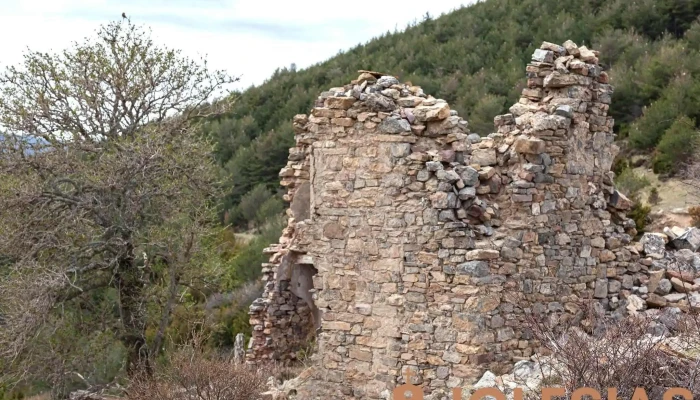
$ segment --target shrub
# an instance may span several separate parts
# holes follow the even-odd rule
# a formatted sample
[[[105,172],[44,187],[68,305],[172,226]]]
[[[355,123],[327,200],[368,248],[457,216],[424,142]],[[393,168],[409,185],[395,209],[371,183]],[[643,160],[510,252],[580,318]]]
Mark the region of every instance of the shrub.
[[[648,201],[651,205],[655,205],[659,203],[660,202],[660,198],[658,190],[655,186],[650,191],[648,199]]]
[[[655,173],[672,174],[678,172],[685,163],[690,159],[698,145],[698,135],[694,121],[686,116],[680,116],[665,132],[656,149],[656,154],[653,161],[653,168]]]
[[[235,255],[227,267],[226,275],[224,278],[224,286],[228,289],[236,288],[246,282],[259,278],[261,271],[261,264],[268,261],[269,255],[263,254],[263,249],[278,241],[287,220],[283,218],[278,218],[267,223],[262,230],[261,234],[251,241]]]
[[[218,347],[232,347],[235,340],[235,336],[239,333],[244,333],[246,343],[252,335],[252,328],[249,322],[250,317],[249,313],[249,307],[256,298],[260,297],[263,291],[263,282],[259,280],[249,282],[236,289],[232,293],[213,296],[207,305],[208,312],[213,324],[212,336],[213,344]]]
[[[625,168],[620,175],[616,177],[615,182],[617,189],[624,193],[631,198],[636,196],[639,191],[649,185],[649,179],[629,168]]]
[[[265,370],[243,364],[238,364],[230,357],[207,356],[200,346],[195,344],[182,348],[169,357],[167,363],[158,367],[152,378],[145,376],[131,380],[126,392],[128,400],[184,400],[247,400],[260,398],[262,392],[266,391],[266,382],[271,373]]]
[[[651,207],[644,205],[640,202],[636,202],[628,214],[628,217],[634,220],[635,222],[638,233],[643,233],[647,223],[649,213],[651,212]]]
[[[678,113],[675,102],[668,99],[664,98],[645,108],[643,116],[632,124],[629,135],[632,146],[639,149],[652,149],[662,138],[666,129],[670,127],[672,122]]]
[[[630,167],[629,159],[625,157],[620,157],[615,159],[613,165],[612,169],[614,172],[616,176],[617,176],[621,175],[624,171]]]
[[[692,219],[692,225],[696,227],[700,227],[700,206],[691,206],[693,207],[689,207],[688,212]]]
[[[632,398],[636,388],[643,388],[647,391],[661,391],[673,387],[685,388],[696,394],[700,386],[695,377],[699,371],[697,361],[685,355],[697,350],[698,321],[687,317],[679,317],[676,330],[678,336],[673,338],[673,346],[661,345],[659,341],[667,338],[668,332],[652,340],[648,330],[659,323],[651,317],[640,315],[617,319],[605,318],[603,313],[592,306],[582,306],[578,315],[563,324],[561,319],[547,321],[538,317],[531,317],[529,325],[534,337],[552,357],[542,362],[551,372],[547,380],[552,383],[558,376],[569,397],[577,388],[588,387],[595,389],[605,398],[609,388],[617,388],[617,398]],[[588,334],[578,327],[583,326],[594,333]],[[652,393],[648,392],[649,398],[659,398]]]
[[[281,215],[285,209],[285,206],[282,200],[277,196],[270,197],[261,204],[256,214],[256,218],[255,219],[257,226],[263,226],[269,221],[273,220]]]
[[[243,196],[238,206],[235,208],[234,213],[241,217],[246,222],[249,224],[256,222],[256,218],[261,207],[272,195],[271,193],[265,184],[259,184]]]

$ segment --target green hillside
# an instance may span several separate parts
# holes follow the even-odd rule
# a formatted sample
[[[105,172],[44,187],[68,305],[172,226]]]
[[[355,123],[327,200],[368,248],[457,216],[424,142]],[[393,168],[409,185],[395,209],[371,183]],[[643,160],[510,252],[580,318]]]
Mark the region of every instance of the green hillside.
[[[279,69],[266,83],[242,92],[238,104],[230,115],[211,123],[208,129],[218,144],[218,160],[230,175],[225,202],[232,223],[239,226],[250,220],[236,205],[260,183],[266,185],[268,191],[278,190],[278,171],[286,163],[287,149],[293,142],[291,121],[294,114],[308,112],[316,96],[322,91],[348,82],[356,77],[358,68],[382,71],[423,87],[426,92],[445,99],[468,120],[472,131],[484,135],[491,133],[493,116],[504,112],[518,97],[525,83],[524,69],[533,51],[544,40],[561,43],[568,39],[601,51],[601,63],[609,71],[616,90],[612,110],[620,140],[627,139],[637,149],[651,151],[661,142],[666,151],[675,151],[680,137],[685,141],[692,130],[687,124],[678,124],[669,130],[676,120],[685,115],[696,125],[700,120],[700,82],[695,78],[700,72],[700,21],[700,0],[592,0],[570,1],[548,0],[487,0],[434,19],[427,16],[423,21],[400,32],[389,33],[304,70]],[[666,154],[660,154],[654,161],[660,172],[673,172],[675,165]],[[270,198],[264,189],[247,195],[249,201]]]

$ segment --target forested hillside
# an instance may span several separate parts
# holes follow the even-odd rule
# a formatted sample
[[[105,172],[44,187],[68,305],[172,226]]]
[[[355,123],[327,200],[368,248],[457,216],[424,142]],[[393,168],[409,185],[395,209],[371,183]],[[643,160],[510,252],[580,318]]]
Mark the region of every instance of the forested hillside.
[[[493,116],[504,112],[518,97],[525,83],[523,71],[532,53],[544,40],[561,43],[568,39],[601,51],[603,65],[609,72],[616,89],[611,114],[615,117],[618,137],[629,142],[633,150],[652,152],[654,168],[661,173],[673,173],[690,148],[688,139],[700,121],[700,81],[694,78],[700,73],[700,24],[697,19],[700,12],[700,0],[583,0],[574,2],[553,0],[488,0],[434,19],[427,15],[423,21],[400,32],[389,33],[304,70],[280,69],[265,83],[242,92],[232,113],[209,124],[207,129],[217,142],[217,158],[230,177],[224,202],[228,220],[241,230],[259,224],[281,208],[281,199],[269,195],[278,189],[278,171],[286,163],[287,150],[293,142],[291,120],[295,114],[308,112],[315,97],[322,91],[348,82],[356,77],[358,68],[381,71],[423,87],[425,92],[446,100],[468,120],[472,131],[484,135],[491,133]]]

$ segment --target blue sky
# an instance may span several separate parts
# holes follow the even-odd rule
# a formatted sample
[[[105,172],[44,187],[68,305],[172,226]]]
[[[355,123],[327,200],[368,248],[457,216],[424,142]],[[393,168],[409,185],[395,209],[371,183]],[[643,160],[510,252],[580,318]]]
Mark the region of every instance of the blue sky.
[[[151,26],[154,39],[161,44],[182,50],[186,55],[196,57],[205,54],[212,68],[228,70],[232,75],[240,76],[242,87],[262,83],[276,68],[296,64],[299,69],[324,60],[359,43],[363,43],[388,30],[403,29],[408,22],[421,18],[426,12],[436,16],[468,4],[474,0],[441,0],[423,1],[409,0],[373,1],[361,0],[346,2],[331,0],[245,0],[0,0],[0,67],[20,62],[23,51],[28,47],[39,51],[60,50],[69,46],[71,42],[91,35],[100,24],[119,18],[124,11],[134,23]]]

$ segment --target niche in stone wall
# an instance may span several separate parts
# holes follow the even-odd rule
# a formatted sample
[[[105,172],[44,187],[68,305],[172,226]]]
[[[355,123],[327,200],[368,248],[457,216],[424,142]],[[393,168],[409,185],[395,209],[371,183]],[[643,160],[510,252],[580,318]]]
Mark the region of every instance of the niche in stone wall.
[[[282,258],[278,272],[278,289],[287,301],[283,307],[285,312],[292,315],[290,342],[296,342],[297,347],[302,347],[315,337],[317,331],[321,325],[320,311],[313,300],[313,279],[318,272],[314,265],[311,257],[302,253],[290,252]]]
[[[313,294],[311,291],[313,288],[313,278],[318,272],[316,268],[310,263],[299,263],[294,265],[292,271],[292,275],[290,283],[290,290],[298,297],[305,301],[311,312],[314,331],[320,327],[320,312],[313,299]]]

